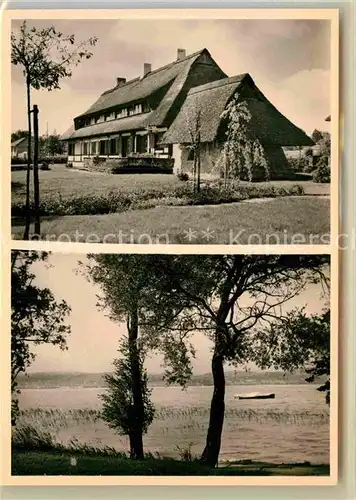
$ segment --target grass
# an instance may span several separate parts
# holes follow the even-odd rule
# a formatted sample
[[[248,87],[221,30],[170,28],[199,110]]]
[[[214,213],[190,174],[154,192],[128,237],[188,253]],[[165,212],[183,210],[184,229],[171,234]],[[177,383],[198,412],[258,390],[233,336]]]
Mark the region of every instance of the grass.
[[[328,244],[330,228],[330,202],[326,197],[307,197],[283,198],[210,206],[168,207],[158,207],[146,210],[128,211],[124,213],[86,216],[70,216],[42,218],[41,231],[43,240],[100,243],[126,243],[215,244]],[[13,225],[12,234],[14,239],[21,239],[23,234],[23,224],[21,220],[19,225]],[[193,237],[189,240],[188,231]]]
[[[238,476],[312,476],[329,475],[329,465],[293,464],[283,464],[279,465],[264,463],[250,463],[246,464],[236,463],[229,464],[213,469],[203,466],[197,462],[184,461],[165,458],[148,458],[142,461],[136,461],[121,457],[111,456],[91,456],[76,454],[76,465],[71,465],[72,452],[19,452],[15,451],[12,455],[12,475],[87,475],[119,476],[134,475],[155,475],[164,476],[168,475],[185,476],[203,476],[207,475]]]
[[[223,462],[217,469],[211,469],[199,463],[198,459],[193,457],[191,451],[192,442],[187,448],[177,447],[182,460],[177,460],[170,457],[164,457],[157,454],[146,454],[145,459],[141,461],[130,460],[126,453],[118,452],[113,447],[107,447],[103,449],[72,441],[66,446],[56,443],[49,432],[39,431],[37,427],[31,426],[26,426],[15,430],[12,439],[12,475],[19,475],[179,475],[239,475],[250,476],[281,475],[329,475],[329,465],[312,465],[308,462],[292,464],[274,464],[266,462],[246,460]]]
[[[63,165],[53,165],[50,171],[39,171],[41,194],[49,197],[57,196],[59,192],[64,199],[80,194],[84,195],[99,195],[116,190],[121,192],[130,193],[137,192],[143,190],[153,190],[161,187],[168,190],[182,185],[182,182],[175,175],[163,174],[129,174],[111,175],[93,172],[87,172],[68,169]],[[11,176],[12,180],[13,194],[12,203],[19,203],[24,200],[25,195],[26,171],[14,171]],[[316,184],[310,181],[301,181],[306,193],[312,195],[329,194],[329,186]],[[296,184],[294,181],[271,181],[267,185],[277,187],[284,187],[288,188]]]
[[[63,198],[68,198],[79,193],[83,195],[98,195],[107,193],[109,191],[118,190],[126,192],[134,192],[146,189],[155,189],[158,187],[170,188],[181,185],[181,181],[174,175],[158,174],[130,174],[110,175],[106,174],[73,170],[66,168],[62,165],[51,166],[51,171],[39,171],[41,194],[49,197],[56,196],[60,193]],[[19,202],[23,201],[25,194],[26,171],[16,171],[11,174],[12,182],[16,183],[17,189],[12,193],[13,197],[12,202]],[[23,186],[19,190],[19,184]]]

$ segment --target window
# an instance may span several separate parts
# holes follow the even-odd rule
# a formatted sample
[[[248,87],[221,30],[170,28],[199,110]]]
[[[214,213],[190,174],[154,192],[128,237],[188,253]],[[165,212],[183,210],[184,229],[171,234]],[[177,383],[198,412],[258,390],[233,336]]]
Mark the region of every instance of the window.
[[[136,152],[139,153],[143,153],[147,152],[147,135],[136,135]]]
[[[95,141],[94,140],[91,144],[91,154],[94,155],[97,153],[97,142]]]
[[[96,124],[97,122],[98,124],[99,119],[100,121],[100,116],[96,116],[94,119]]]
[[[121,141],[122,139],[122,157],[126,157],[128,152],[129,144],[129,136],[122,136]]]
[[[148,102],[144,102],[142,105],[142,112],[145,113],[150,111],[151,110]]]
[[[83,155],[87,155],[88,153],[88,144],[89,143],[85,142],[83,144]]]
[[[75,154],[74,149],[74,143],[72,142],[71,141],[68,145],[68,154],[69,156],[73,156]]]
[[[107,149],[106,145],[107,141],[105,140],[101,140],[99,144],[99,154],[102,155],[106,155],[106,151]]]
[[[134,107],[133,113],[135,114],[139,114],[142,113],[142,105],[140,104],[135,104]]]
[[[115,155],[117,154],[117,139],[115,138],[110,140],[110,153],[108,154]]]

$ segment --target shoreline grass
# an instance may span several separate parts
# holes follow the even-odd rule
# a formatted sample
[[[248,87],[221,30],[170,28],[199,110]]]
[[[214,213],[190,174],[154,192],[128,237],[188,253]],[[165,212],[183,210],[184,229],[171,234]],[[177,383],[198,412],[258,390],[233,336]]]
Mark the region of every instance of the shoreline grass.
[[[309,463],[285,464],[275,464],[260,462],[240,461],[220,464],[220,466],[214,469],[205,466],[196,461],[191,462],[166,458],[156,458],[150,457],[140,461],[133,460],[119,456],[103,456],[99,455],[93,456],[84,455],[79,453],[75,455],[75,465],[73,465],[73,451],[64,451],[60,453],[32,451],[21,452],[14,450],[12,454],[12,475],[20,475],[27,476],[40,475],[53,476],[62,475],[69,476],[76,475],[129,476],[133,475],[142,476],[206,476],[210,475],[229,476],[328,476],[331,472],[328,464],[313,465]]]

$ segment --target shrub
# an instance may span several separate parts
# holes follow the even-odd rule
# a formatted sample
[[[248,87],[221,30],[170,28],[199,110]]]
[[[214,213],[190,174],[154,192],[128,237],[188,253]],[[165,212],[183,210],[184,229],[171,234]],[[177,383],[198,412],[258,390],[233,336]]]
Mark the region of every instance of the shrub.
[[[56,197],[42,197],[40,207],[41,216],[62,215],[90,215],[118,213],[133,209],[144,209],[156,206],[174,206],[215,204],[235,202],[255,198],[267,198],[281,196],[293,196],[305,194],[301,185],[281,186],[276,186],[268,184],[245,184],[233,183],[226,189],[221,181],[204,184],[199,192],[194,192],[192,182],[188,181],[170,189],[160,187],[156,189],[142,190],[135,192],[112,191],[98,195],[76,195],[63,199],[59,193]],[[12,204],[12,215],[18,217],[24,217],[26,213],[25,202]]]
[[[19,157],[12,157],[11,160],[11,165],[20,165],[27,164],[27,159]]]
[[[102,158],[97,155],[96,156],[92,158],[92,161],[94,165],[99,165],[97,164],[104,163],[106,160],[106,158]]]
[[[307,170],[310,165],[310,161],[308,157],[302,156],[297,158],[291,157],[287,158],[289,164],[293,172],[303,172]]]
[[[319,183],[330,183],[331,179],[331,174],[330,170],[329,159],[327,156],[324,156],[320,158],[316,169],[313,173],[313,178],[314,182]]]
[[[43,159],[40,165],[40,169],[43,170],[50,170],[49,166],[50,162],[50,160],[48,159]]]
[[[181,172],[177,174],[178,179],[182,181],[188,181],[189,179],[189,174],[187,173],[183,173]]]

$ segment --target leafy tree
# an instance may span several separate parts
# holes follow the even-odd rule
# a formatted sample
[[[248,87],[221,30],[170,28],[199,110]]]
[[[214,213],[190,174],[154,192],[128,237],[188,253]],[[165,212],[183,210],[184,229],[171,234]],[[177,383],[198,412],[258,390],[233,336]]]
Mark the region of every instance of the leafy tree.
[[[91,37],[75,46],[75,35],[65,35],[53,26],[43,29],[29,28],[26,20],[21,25],[18,33],[12,32],[11,37],[11,61],[14,66],[18,65],[22,67],[25,79],[27,100],[28,134],[32,137],[31,114],[31,88],[37,90],[44,89],[50,90],[60,89],[60,79],[72,77],[72,66],[77,66],[83,58],[88,59],[93,55],[89,49],[97,43],[97,37]],[[32,158],[31,147],[31,141],[28,141],[28,160],[26,183],[26,222],[24,239],[29,239],[30,219],[30,170]],[[39,235],[39,190],[38,169],[34,166],[35,227],[35,233]]]
[[[11,133],[11,142],[13,142],[19,139],[25,138],[29,137],[29,132],[27,131],[22,130],[18,130],[15,132]]]
[[[102,254],[100,255],[89,255],[89,264],[84,268],[87,277],[101,288],[102,293],[98,298],[98,305],[101,309],[109,311],[109,317],[116,322],[126,322],[127,328],[127,341],[122,349],[126,359],[115,362],[116,372],[108,381],[111,388],[111,396],[107,399],[106,416],[126,433],[129,435],[130,440],[131,456],[137,459],[144,459],[143,442],[143,435],[151,421],[153,416],[148,398],[146,383],[146,375],[141,371],[146,349],[145,343],[141,339],[139,321],[144,317],[146,309],[152,307],[152,299],[149,293],[151,286],[149,268],[151,256]],[[116,396],[127,401],[128,394],[132,394],[132,408],[130,400],[121,411],[125,413],[121,414],[112,400]],[[135,418],[126,419],[125,414],[135,415]]]
[[[272,367],[286,371],[291,372],[297,369],[303,368],[309,376],[305,381],[313,383],[317,377],[327,377],[326,381],[317,390],[326,392],[326,403],[330,403],[330,309],[326,309],[320,314],[307,315],[304,308],[292,310],[281,323],[275,323],[257,333],[255,348],[255,362],[263,369]]]
[[[42,156],[51,156],[60,155],[64,153],[64,143],[60,139],[59,135],[52,134],[48,136],[42,136],[39,141],[40,143],[39,147]]]
[[[226,138],[221,157],[218,163],[219,167],[223,165],[225,183],[227,184],[230,178],[240,180],[245,179],[252,181],[256,175],[260,176],[260,171],[263,171],[265,179],[268,180],[269,176],[269,171],[268,164],[263,147],[259,140],[252,135],[249,126],[252,116],[245,101],[240,101],[237,93],[229,102],[220,117],[226,122]]]
[[[44,253],[14,250],[12,254],[11,271],[11,387],[13,398],[12,424],[16,422],[18,409],[17,392],[17,378],[20,373],[25,373],[27,369],[35,358],[35,354],[31,350],[31,346],[45,343],[59,346],[62,349],[66,349],[66,338],[70,332],[70,327],[64,322],[70,312],[70,308],[65,301],[57,302],[49,288],[40,288],[34,283],[35,275],[31,270],[32,263],[47,260],[48,254]]]
[[[127,340],[121,343],[120,352],[122,357],[114,360],[114,373],[105,375],[105,379],[108,389],[101,397],[103,401],[103,408],[102,412],[104,420],[108,422],[109,426],[122,434],[129,436],[131,457],[139,459],[143,458],[141,455],[137,456],[137,435],[147,432],[149,426],[152,422],[154,415],[154,408],[150,400],[151,391],[148,387],[148,382],[147,373],[143,366],[143,358],[139,352],[132,352],[134,344]],[[135,378],[134,372],[138,366],[140,383],[140,392],[142,395],[142,415],[138,414],[135,402],[135,388],[133,382]]]
[[[211,365],[213,380],[213,391],[206,445],[201,457],[202,462],[213,467],[217,464],[220,449],[225,407],[225,383],[224,364],[243,365],[253,357],[253,333],[261,324],[282,321],[284,317],[282,306],[300,293],[311,282],[326,280],[322,268],[328,261],[328,256],[302,255],[266,255],[260,256],[242,255],[222,256],[157,256],[150,267],[154,285],[160,288],[159,299],[149,318],[155,338],[160,338],[160,332],[171,331],[185,343],[189,343],[189,334],[203,332],[213,341],[213,352]],[[166,350],[166,361],[171,363],[171,377],[174,381],[175,369],[186,362],[180,359],[180,353],[174,342],[168,343]],[[154,275],[160,276],[160,280],[155,281]]]
[[[323,138],[323,136],[322,132],[316,129],[313,130],[311,137],[314,142],[317,143]]]

